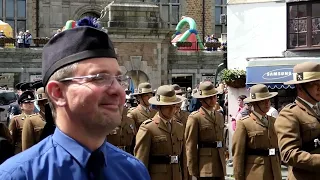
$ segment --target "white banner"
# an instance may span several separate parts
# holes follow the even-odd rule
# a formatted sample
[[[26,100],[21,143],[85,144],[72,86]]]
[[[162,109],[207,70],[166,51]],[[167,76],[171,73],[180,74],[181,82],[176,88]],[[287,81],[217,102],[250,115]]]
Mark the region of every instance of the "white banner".
[[[28,82],[32,82],[42,80],[42,75],[30,75],[30,81]]]

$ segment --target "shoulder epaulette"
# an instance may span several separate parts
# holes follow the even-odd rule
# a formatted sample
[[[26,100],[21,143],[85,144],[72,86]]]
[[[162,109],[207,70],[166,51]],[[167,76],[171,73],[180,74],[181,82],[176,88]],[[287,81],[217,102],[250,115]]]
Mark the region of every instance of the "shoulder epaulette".
[[[296,106],[296,103],[290,103],[286,105],[285,108],[287,108],[291,109]]]
[[[180,125],[183,126],[183,123],[179,120],[175,121]]]
[[[194,115],[200,112],[198,111],[194,111],[189,115]]]
[[[150,119],[147,120],[145,120],[142,124],[146,125],[150,123],[151,122],[153,121]]]
[[[242,121],[251,117],[248,115],[246,116],[241,118],[240,120]]]

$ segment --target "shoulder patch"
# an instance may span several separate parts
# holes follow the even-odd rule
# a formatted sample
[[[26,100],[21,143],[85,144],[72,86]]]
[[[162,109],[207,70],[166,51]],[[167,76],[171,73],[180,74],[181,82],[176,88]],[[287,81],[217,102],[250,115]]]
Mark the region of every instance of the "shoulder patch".
[[[152,120],[150,119],[146,120],[142,123],[142,124],[146,125],[152,122]]]

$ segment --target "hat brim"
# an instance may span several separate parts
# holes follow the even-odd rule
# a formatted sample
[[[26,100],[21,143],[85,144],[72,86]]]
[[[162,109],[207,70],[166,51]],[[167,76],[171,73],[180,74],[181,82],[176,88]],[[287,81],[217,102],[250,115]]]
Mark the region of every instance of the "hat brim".
[[[249,98],[245,98],[243,101],[244,103],[248,103],[262,101],[268,99],[270,99],[278,95],[278,92],[269,92],[269,96],[262,98],[253,99],[248,97]]]
[[[155,93],[152,91],[148,92],[138,93],[132,93],[133,96],[135,96],[144,94]]]
[[[40,99],[35,99],[35,101],[36,101],[49,100],[47,98],[44,98]]]
[[[31,103],[35,102],[35,99],[26,99],[22,101],[19,102],[22,103]]]
[[[305,80],[299,81],[291,80],[283,83],[284,85],[288,85],[301,84],[311,82],[320,80],[320,77],[319,79],[315,79]]]
[[[173,105],[178,104],[184,101],[183,97],[182,97],[178,95],[177,94],[176,99],[174,102],[161,102],[157,101],[156,97],[153,97],[149,99],[149,103],[153,105],[163,106],[168,105]]]
[[[199,91],[192,96],[192,97],[197,99],[201,99],[214,96],[218,94],[219,94],[223,93],[217,90],[217,92],[213,94],[209,95],[204,95],[206,96],[200,95]]]

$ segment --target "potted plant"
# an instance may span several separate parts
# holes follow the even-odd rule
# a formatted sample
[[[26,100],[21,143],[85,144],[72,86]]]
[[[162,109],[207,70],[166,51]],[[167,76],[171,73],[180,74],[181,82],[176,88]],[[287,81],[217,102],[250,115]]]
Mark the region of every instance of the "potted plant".
[[[225,82],[228,86],[235,88],[242,88],[246,86],[246,71],[237,69],[224,69],[221,74],[221,80]]]

